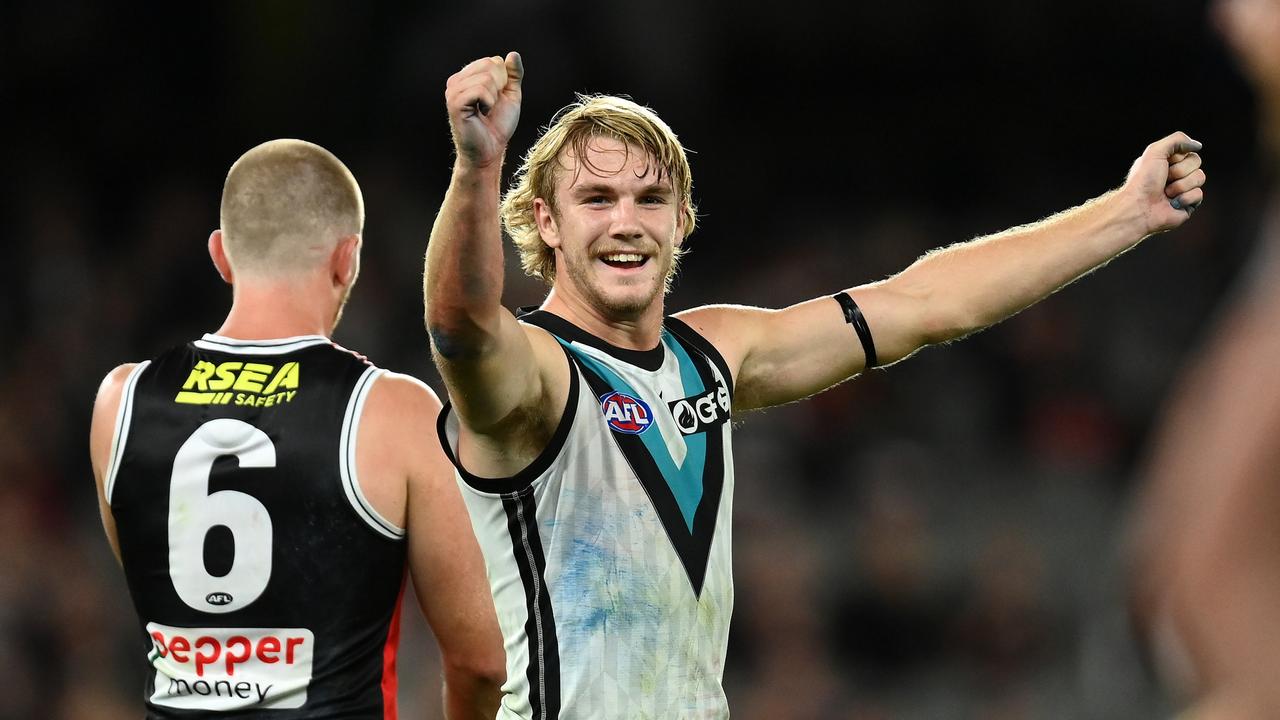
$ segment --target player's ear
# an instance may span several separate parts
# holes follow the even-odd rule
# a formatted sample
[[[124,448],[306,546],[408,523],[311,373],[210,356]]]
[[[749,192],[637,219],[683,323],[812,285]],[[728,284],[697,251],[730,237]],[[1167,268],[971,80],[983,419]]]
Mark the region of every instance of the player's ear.
[[[332,252],[330,260],[330,273],[332,285],[346,287],[354,284],[359,273],[360,253],[362,238],[358,233],[341,238]]]
[[[221,229],[215,229],[211,234],[208,241],[208,250],[212,261],[221,278],[228,284],[234,284],[232,268],[226,255],[223,240],[223,235]]]
[[[535,198],[533,204],[533,211],[539,232],[544,242],[551,248],[558,248],[560,244],[560,239],[558,231],[558,224],[554,212],[549,203],[542,198]]]

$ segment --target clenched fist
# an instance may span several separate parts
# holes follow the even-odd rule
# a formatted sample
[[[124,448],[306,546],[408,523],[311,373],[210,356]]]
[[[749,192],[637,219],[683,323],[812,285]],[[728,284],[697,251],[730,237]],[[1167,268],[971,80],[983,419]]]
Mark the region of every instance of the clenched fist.
[[[494,56],[473,61],[448,79],[445,94],[452,134],[459,161],[478,167],[485,167],[502,161],[506,147],[518,123],[521,100],[521,84],[524,72],[521,56],[513,50],[505,58]]]
[[[1148,234],[1166,231],[1177,227],[1187,220],[1204,199],[1203,186],[1206,180],[1199,151],[1203,145],[1181,132],[1177,132],[1149,145],[1130,169],[1123,190],[1132,194],[1142,211]]]

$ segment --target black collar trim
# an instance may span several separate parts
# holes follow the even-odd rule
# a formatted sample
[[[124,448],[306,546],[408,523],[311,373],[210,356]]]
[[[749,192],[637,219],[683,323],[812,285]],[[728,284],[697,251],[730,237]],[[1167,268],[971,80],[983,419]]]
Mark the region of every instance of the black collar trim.
[[[600,350],[617,359],[651,372],[661,369],[665,356],[665,349],[662,342],[650,350],[633,350],[615,346],[560,317],[544,310],[534,310],[518,315],[519,320],[540,327],[556,336],[568,341],[580,343]]]

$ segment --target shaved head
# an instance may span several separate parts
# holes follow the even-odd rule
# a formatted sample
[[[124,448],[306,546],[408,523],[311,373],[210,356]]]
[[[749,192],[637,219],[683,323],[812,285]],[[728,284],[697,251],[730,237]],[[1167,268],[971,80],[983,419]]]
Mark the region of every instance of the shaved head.
[[[241,156],[232,166],[225,181],[221,203],[220,222],[228,260],[237,274],[260,277],[301,274],[314,269],[326,260],[341,238],[361,234],[364,218],[363,201],[359,187],[350,171],[336,156],[318,145],[296,139],[279,139],[258,145]]]

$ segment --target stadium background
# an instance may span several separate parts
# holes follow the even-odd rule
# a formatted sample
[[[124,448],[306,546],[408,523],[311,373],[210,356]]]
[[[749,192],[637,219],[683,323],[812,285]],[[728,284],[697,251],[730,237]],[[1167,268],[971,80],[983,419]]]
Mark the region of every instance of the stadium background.
[[[473,57],[520,49],[528,66],[523,119],[511,148],[522,153],[545,121],[577,91],[624,92],[660,111],[690,148],[702,219],[669,308],[721,301],[778,306],[890,274],[930,248],[1035,219],[1116,186],[1145,143],[1180,128],[1206,143],[1211,199],[1187,228],[1157,239],[1005,325],[805,402],[749,417],[737,434],[736,565],[738,596],[726,683],[736,718],[1126,718],[1166,716],[1170,701],[1144,671],[1124,610],[1123,522],[1139,480],[1145,440],[1164,394],[1243,259],[1258,208],[1251,99],[1205,19],[1204,2],[1002,0],[876,3],[792,2],[589,4],[565,1],[413,3],[228,2],[145,9],[73,0],[0,4],[0,106],[4,107],[0,368],[0,720],[139,718],[142,675],[135,618],[97,521],[85,441],[93,393],[107,370],[217,327],[230,299],[204,254],[226,168],[246,148],[276,136],[308,138],[336,152],[362,182],[368,214],[363,274],[336,338],[389,368],[422,376],[439,389],[421,323],[420,256],[452,162],[442,95],[445,78]],[[401,666],[402,718],[438,715],[438,662],[420,620],[408,626]],[[508,259],[507,304],[538,302],[542,291]]]

